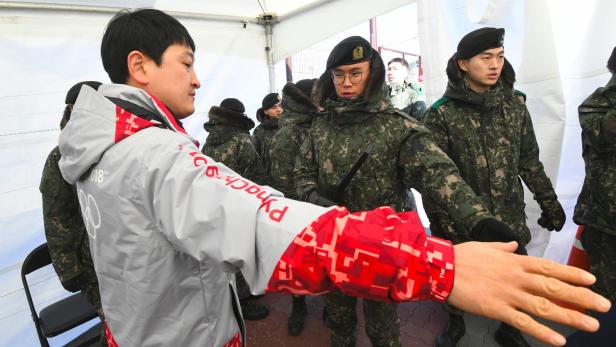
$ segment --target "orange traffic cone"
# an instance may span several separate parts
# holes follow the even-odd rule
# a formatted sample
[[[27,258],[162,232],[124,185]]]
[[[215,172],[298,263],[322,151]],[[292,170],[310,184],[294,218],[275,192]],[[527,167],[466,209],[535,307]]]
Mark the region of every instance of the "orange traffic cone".
[[[568,261],[567,265],[577,267],[587,271],[590,269],[590,265],[588,256],[583,247],[581,241],[581,235],[584,229],[584,226],[579,226],[576,235],[575,240],[572,247]]]
[[[567,265],[577,267],[587,271],[589,271],[590,267],[589,259],[587,254],[584,249],[581,242],[581,235],[584,229],[584,226],[579,226],[576,235],[571,251],[569,256]],[[577,307],[568,303],[564,303],[556,300],[553,302],[562,307],[577,310],[583,313],[585,311]]]

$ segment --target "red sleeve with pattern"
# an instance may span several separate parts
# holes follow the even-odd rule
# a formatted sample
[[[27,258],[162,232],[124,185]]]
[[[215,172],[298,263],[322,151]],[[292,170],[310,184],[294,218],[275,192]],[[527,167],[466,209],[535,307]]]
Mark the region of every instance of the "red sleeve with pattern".
[[[345,208],[337,207],[321,216],[302,231],[294,240],[280,259],[268,284],[267,291],[297,294],[320,294],[337,289],[349,295],[383,301],[407,301],[432,299],[438,301],[445,301],[452,289],[454,269],[454,253],[452,244],[448,241],[427,236],[416,212],[397,213],[389,207],[383,207],[370,211],[350,214]]]

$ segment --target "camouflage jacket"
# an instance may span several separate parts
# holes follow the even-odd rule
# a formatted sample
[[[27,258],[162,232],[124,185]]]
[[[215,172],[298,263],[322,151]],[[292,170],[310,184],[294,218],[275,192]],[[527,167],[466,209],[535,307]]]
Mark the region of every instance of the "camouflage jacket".
[[[404,202],[406,188],[413,187],[423,194],[432,196],[458,221],[470,230],[478,221],[491,215],[459,176],[457,168],[441,149],[435,145],[428,130],[414,119],[392,107],[383,88],[380,95],[372,98],[373,102],[325,100],[326,113],[314,119],[309,135],[302,145],[294,173],[299,198],[305,199],[313,191],[332,192],[369,144],[373,145],[372,151],[346,189],[341,203],[351,211],[367,210],[386,205],[400,211]]]
[[[472,92],[466,83],[462,86],[449,85],[443,98],[439,100],[427,111],[423,121],[426,126],[432,130],[435,141],[449,156],[460,170],[460,174],[482,200],[496,218],[509,226],[524,244],[530,242],[530,232],[526,224],[524,193],[522,179],[537,200],[556,199],[556,194],[539,158],[539,150],[536,140],[531,117],[525,105],[525,95],[505,87],[500,81],[495,88],[483,94]],[[445,212],[438,208],[429,197],[423,200],[432,228],[439,232],[449,233],[455,242],[464,241],[463,237],[456,235],[456,222],[450,220]]]
[[[584,184],[576,205],[574,215],[574,221],[581,225],[590,225],[608,234],[616,235],[616,86],[616,76],[613,76],[606,86],[598,89],[579,106],[579,119],[582,130],[583,155],[586,173]]]
[[[272,139],[270,152],[271,164],[271,174],[275,188],[284,193],[286,197],[293,199],[298,199],[294,184],[293,175],[296,159],[299,153],[300,147],[308,135],[312,121],[318,112],[318,108],[293,84],[287,84],[283,89],[282,106],[284,110],[279,121],[279,129]]]
[[[425,98],[419,91],[410,84],[393,84],[389,86],[390,98],[392,105],[396,108],[412,116],[417,120],[421,120],[426,110]]]
[[[262,162],[254,147],[250,135],[249,130],[254,127],[254,122],[249,118],[243,114],[219,107],[213,106],[208,113],[209,121],[204,124],[205,130],[209,133],[205,143],[202,149],[203,153],[217,161],[222,163],[242,176],[258,183],[262,182],[265,174]]]
[[[271,118],[263,113],[262,109],[257,110],[257,119],[261,122],[255,129],[252,136],[253,143],[256,150],[262,160],[265,172],[264,182],[259,182],[264,185],[271,185],[272,181],[270,173],[271,164],[270,155],[271,140],[278,129],[278,119]]]
[[[81,290],[85,293],[89,292],[87,285],[96,286],[95,295],[98,296],[97,282],[85,227],[75,186],[71,185],[64,180],[59,169],[58,163],[60,159],[60,153],[57,146],[50,153],[45,164],[39,189],[42,195],[42,200],[45,234],[52,261],[53,266],[64,288],[72,292]],[[93,304],[100,303],[100,297],[93,299],[88,297]]]

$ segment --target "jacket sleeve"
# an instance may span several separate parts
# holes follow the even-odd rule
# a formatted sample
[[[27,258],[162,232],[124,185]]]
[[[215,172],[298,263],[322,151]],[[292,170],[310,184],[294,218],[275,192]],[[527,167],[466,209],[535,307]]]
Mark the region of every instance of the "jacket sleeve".
[[[418,123],[411,123],[406,121],[410,135],[402,145],[399,156],[399,162],[404,172],[404,182],[406,186],[415,188],[422,194],[428,195],[434,203],[447,212],[453,221],[464,228],[463,233],[469,233],[480,220],[492,216],[489,211],[467,183],[463,180],[455,164],[435,142],[429,130]]]
[[[161,231],[175,248],[197,259],[220,265],[225,271],[234,272],[241,270],[253,293],[262,293],[266,287],[272,290],[283,290],[280,280],[304,284],[298,292],[320,293],[330,280],[332,284],[326,288],[361,288],[372,299],[392,300],[431,296],[443,300],[450,291],[453,273],[453,247],[445,241],[428,242],[423,231],[388,209],[351,215],[344,209],[328,209],[278,196],[276,191],[255,184],[239,176],[224,166],[203,155],[190,143],[165,143],[164,148],[152,148],[158,159],[149,165],[146,181],[152,201],[152,214]],[[280,279],[280,264],[289,264],[304,269],[309,257],[321,260],[313,271],[297,271]],[[349,268],[327,266],[324,256],[342,261],[342,256],[345,251],[361,260]],[[318,248],[304,243],[312,236],[333,246],[326,255]],[[355,276],[357,270],[374,271],[375,277],[368,279],[361,275],[355,280],[343,280]],[[290,261],[285,255],[296,254],[298,246],[305,255]],[[389,286],[385,297],[382,286]],[[364,254],[374,259],[365,259]],[[349,259],[342,264],[347,264],[353,259]]]
[[[610,152],[616,150],[616,108],[610,109],[606,107],[594,107],[582,105],[578,108],[579,120],[582,130],[585,145],[590,145],[596,152]]]
[[[45,234],[52,261],[53,266],[64,288],[72,292],[80,290],[78,278],[82,272],[81,264],[78,252],[81,250],[80,244],[86,236],[86,232],[75,190],[63,178],[58,166],[60,152],[52,151],[46,161],[39,189],[42,195],[42,205]]]
[[[528,110],[524,107],[525,110],[520,143],[519,175],[529,189],[534,195],[534,199],[538,201],[549,199],[556,199],[556,194],[550,180],[545,172],[544,167],[539,158],[539,150],[534,131],[532,120]]]
[[[312,135],[310,133],[302,144],[300,148],[299,154],[296,158],[294,173],[295,188],[299,199],[305,201],[311,192],[317,190],[318,187],[317,182],[317,167],[313,142]]]
[[[255,182],[261,182],[264,180],[265,170],[263,163],[250,139],[251,138],[242,138],[238,144],[238,153],[236,161],[241,168],[242,169],[237,171],[244,177]]]
[[[432,133],[433,138],[437,146],[447,153],[448,149],[448,135],[447,126],[442,115],[438,110],[433,108],[429,108],[426,112],[422,120],[422,124],[426,126]]]
[[[271,166],[271,174],[275,187],[284,193],[286,197],[293,199],[298,199],[293,178],[293,174],[296,158],[298,155],[301,144],[293,137],[290,131],[285,127],[280,129],[273,137],[270,150]]]

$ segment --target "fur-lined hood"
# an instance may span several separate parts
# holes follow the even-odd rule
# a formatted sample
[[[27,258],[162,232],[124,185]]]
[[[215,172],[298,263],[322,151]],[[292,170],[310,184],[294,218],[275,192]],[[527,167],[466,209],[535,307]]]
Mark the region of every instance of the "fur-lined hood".
[[[283,93],[282,106],[284,110],[279,121],[279,126],[282,127],[287,124],[298,124],[311,123],[313,119],[319,112],[319,107],[313,103],[309,96],[306,96],[294,83],[288,82],[282,90]]]
[[[381,56],[375,51],[370,61],[370,80],[369,80],[364,93],[363,100],[369,104],[382,101],[383,93],[385,82],[385,67]],[[315,84],[312,97],[313,102],[317,105],[323,106],[328,99],[335,100],[336,96],[335,87],[332,78],[332,69],[328,69],[323,73]]]
[[[216,106],[212,106],[208,114],[210,120],[204,124],[204,128],[208,133],[206,141],[207,144],[216,146],[227,142],[233,137],[239,134],[245,134],[249,137],[249,132],[255,125],[254,121],[246,116],[245,114]]]

